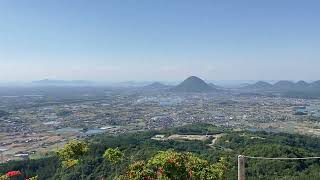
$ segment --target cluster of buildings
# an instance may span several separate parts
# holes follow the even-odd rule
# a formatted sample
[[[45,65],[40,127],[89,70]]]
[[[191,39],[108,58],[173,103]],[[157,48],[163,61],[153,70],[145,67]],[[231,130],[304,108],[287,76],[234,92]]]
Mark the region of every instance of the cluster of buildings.
[[[8,106],[3,107],[10,115],[0,117],[0,146],[1,154],[8,159],[12,158],[23,157],[33,153],[52,150],[58,147],[70,139],[75,139],[90,136],[101,133],[116,134],[124,133],[132,131],[169,128],[191,123],[208,123],[225,127],[237,128],[268,127],[268,124],[283,122],[298,122],[305,121],[312,116],[316,116],[320,109],[320,100],[314,99],[312,100],[276,97],[256,96],[244,96],[233,93],[209,94],[180,94],[176,93],[156,94],[150,94],[136,93],[108,94],[102,97],[90,98],[77,97],[76,101],[53,100],[49,98],[41,97],[2,98],[0,103],[8,103]],[[307,111],[303,114],[296,114],[301,111]],[[318,122],[314,122],[316,127]],[[12,105],[9,104],[12,99]]]

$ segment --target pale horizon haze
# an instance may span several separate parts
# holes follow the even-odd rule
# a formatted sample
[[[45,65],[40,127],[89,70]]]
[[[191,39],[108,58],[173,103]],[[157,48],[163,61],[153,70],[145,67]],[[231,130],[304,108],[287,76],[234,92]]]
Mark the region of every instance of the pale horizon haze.
[[[276,0],[261,1],[249,0],[238,1],[234,0],[226,1],[204,0],[200,1],[190,0],[143,0],[137,1],[119,0],[70,0],[66,1],[60,0],[0,0],[0,82],[21,81],[30,81],[44,79],[83,80],[98,81],[173,81],[182,80],[189,76],[194,75],[209,80],[320,80],[320,34],[320,1]]]

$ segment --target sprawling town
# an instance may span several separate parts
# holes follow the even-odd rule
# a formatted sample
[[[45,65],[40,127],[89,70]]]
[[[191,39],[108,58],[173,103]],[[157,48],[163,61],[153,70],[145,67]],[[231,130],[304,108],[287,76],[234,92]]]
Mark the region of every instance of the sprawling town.
[[[31,95],[23,94],[12,96],[1,96],[0,101],[1,106],[0,127],[0,145],[1,161],[6,162],[14,159],[35,158],[50,153],[72,139],[79,139],[101,133],[116,134],[138,131],[162,129],[193,123],[208,123],[218,126],[240,130],[245,129],[255,131],[263,130],[268,131],[301,133],[302,134],[320,135],[320,124],[316,119],[320,117],[320,99],[303,99],[242,94],[235,91],[230,91],[207,93],[185,93],[163,92],[159,93],[151,92],[123,90],[101,90],[90,94],[77,94],[67,99],[62,96],[35,94]]]

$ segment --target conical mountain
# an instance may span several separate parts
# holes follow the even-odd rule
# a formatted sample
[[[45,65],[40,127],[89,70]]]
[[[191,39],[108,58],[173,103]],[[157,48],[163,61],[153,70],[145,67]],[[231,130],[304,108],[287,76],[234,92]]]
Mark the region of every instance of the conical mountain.
[[[201,79],[195,76],[191,76],[185,80],[177,86],[172,89],[173,91],[180,92],[206,92],[214,90],[216,90],[216,89],[212,87],[205,82]]]

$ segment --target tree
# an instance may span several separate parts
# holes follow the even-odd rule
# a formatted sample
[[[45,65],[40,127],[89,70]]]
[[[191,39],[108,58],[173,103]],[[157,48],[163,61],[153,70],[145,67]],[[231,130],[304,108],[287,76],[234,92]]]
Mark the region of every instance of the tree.
[[[31,177],[25,180],[39,180],[38,176],[33,176],[35,177]]]
[[[9,180],[9,177],[6,175],[0,175],[0,180]]]
[[[116,173],[116,178],[118,175],[118,164],[122,159],[123,161],[124,155],[121,151],[120,151],[118,147],[116,148],[108,148],[103,155],[104,158],[112,163],[115,167]]]
[[[124,155],[119,149],[120,148],[108,148],[105,152],[103,156],[103,157],[109,161],[113,164],[116,164],[123,159]]]
[[[68,143],[67,143],[64,147],[57,152],[57,153],[59,157],[62,161],[62,166],[67,169],[70,168],[71,168],[79,164],[83,157],[88,153],[89,149],[88,145],[84,142],[80,141],[72,141]],[[81,177],[83,180],[83,172],[82,170]],[[83,168],[82,169],[83,171]]]
[[[146,163],[143,161],[139,161],[132,164],[128,167],[128,170],[125,175],[121,176],[121,179],[128,180],[128,179],[132,180],[151,179],[172,179],[170,180],[189,179],[220,180],[225,179],[225,173],[227,169],[227,163],[223,158],[218,162],[214,164],[209,164],[209,162],[198,157],[191,153],[180,153],[170,150],[168,151],[160,151]]]
[[[64,146],[64,147],[57,152],[57,153],[59,157],[62,161],[62,164],[64,168],[70,168],[78,164],[82,157],[86,155],[89,149],[87,144],[85,142],[79,141],[72,141],[68,143]]]

